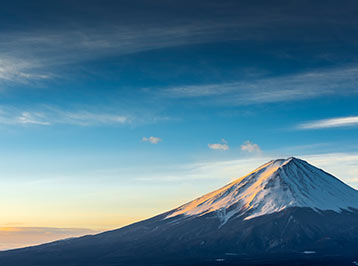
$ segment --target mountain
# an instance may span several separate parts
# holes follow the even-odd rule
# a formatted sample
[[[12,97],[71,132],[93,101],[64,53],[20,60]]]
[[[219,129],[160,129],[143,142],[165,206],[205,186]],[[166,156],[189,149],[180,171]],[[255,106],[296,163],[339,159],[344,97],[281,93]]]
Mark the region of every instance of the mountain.
[[[268,162],[247,175],[238,179],[222,188],[205,195],[172,211],[168,218],[180,215],[191,216],[200,216],[215,211],[223,224],[227,222],[230,218],[239,214],[246,220],[263,215],[281,211],[290,207],[306,207],[318,210],[334,210],[332,211],[348,210],[351,208],[358,208],[358,192],[331,175],[311,165],[304,161],[291,157],[286,160],[281,159]]]
[[[250,173],[217,190],[207,194],[177,208],[149,219],[115,230],[93,235],[67,240],[58,241],[42,245],[3,252],[0,252],[0,265],[11,266],[59,266],[67,265],[71,266],[158,265],[354,265],[358,258],[358,192],[331,175],[302,160],[293,157],[268,162]]]

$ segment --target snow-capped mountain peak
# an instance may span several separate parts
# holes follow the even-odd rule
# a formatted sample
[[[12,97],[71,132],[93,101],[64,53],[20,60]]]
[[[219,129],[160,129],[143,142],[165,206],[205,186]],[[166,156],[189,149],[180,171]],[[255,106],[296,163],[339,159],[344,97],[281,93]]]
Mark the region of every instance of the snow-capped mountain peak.
[[[166,219],[180,215],[191,216],[201,216],[208,213],[216,212],[222,224],[226,223],[230,218],[237,215],[244,216],[246,220],[259,216],[283,210],[289,207],[307,207],[317,210],[332,210],[338,212],[342,210],[358,209],[358,191],[345,184],[333,176],[311,165],[305,161],[292,157],[285,159],[273,160],[261,166],[252,172],[240,178],[221,188],[196,199],[170,212]]]

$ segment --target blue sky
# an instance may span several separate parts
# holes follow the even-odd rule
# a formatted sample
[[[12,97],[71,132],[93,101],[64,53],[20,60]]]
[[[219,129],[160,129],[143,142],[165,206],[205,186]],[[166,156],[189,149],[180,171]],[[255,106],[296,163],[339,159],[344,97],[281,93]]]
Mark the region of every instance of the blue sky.
[[[256,1],[161,1],[154,1],[66,1],[12,1],[4,4],[0,12],[0,163],[2,171],[0,182],[0,202],[6,216],[2,221],[4,227],[19,228],[82,228],[100,230],[117,227],[162,212],[222,185],[271,159],[280,157],[299,156],[331,172],[352,186],[358,188],[358,110],[358,25],[356,1]]]

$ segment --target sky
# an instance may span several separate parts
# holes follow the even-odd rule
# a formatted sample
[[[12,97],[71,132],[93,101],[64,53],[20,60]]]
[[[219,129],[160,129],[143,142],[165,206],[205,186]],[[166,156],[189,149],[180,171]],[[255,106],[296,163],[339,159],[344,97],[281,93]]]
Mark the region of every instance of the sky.
[[[25,1],[13,0],[3,4],[0,13],[0,206],[2,214],[0,226],[0,250],[117,228],[171,209],[230,182],[272,159],[296,156],[330,172],[354,188],[358,188],[358,7],[357,1],[297,1],[221,1],[217,0],[179,1],[168,0],[144,1],[66,1]]]

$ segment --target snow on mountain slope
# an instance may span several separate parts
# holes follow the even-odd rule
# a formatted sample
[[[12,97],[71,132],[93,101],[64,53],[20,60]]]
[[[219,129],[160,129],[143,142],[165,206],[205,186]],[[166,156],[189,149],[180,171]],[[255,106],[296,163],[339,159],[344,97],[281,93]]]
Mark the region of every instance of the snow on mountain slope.
[[[252,172],[215,191],[209,193],[175,209],[165,219],[182,214],[186,216],[200,216],[212,212],[216,212],[222,224],[226,223],[230,218],[236,214],[245,215],[245,219],[250,219],[259,216],[280,211],[289,207],[309,207],[317,211],[322,210],[332,210],[338,212],[342,210],[358,209],[358,191],[345,184],[333,176],[317,168],[302,160],[293,157],[286,159],[280,159],[271,161],[263,165]]]

